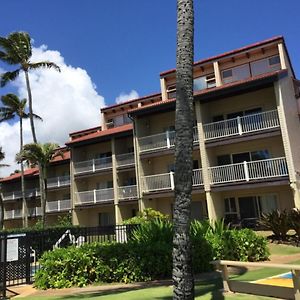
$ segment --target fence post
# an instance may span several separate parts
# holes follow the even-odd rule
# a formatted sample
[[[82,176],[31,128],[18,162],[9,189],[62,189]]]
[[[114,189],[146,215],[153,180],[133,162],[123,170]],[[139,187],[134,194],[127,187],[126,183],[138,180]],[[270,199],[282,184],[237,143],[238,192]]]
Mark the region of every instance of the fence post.
[[[238,116],[237,119],[238,127],[238,131],[239,135],[242,135],[243,133],[241,121],[241,117]]]
[[[246,161],[244,161],[243,164],[245,176],[246,181],[249,181],[249,173],[248,166]]]
[[[170,174],[170,180],[171,188],[173,191],[175,187],[174,180],[174,172],[171,171]]]
[[[31,282],[31,259],[30,246],[29,242],[30,240],[27,235],[26,233],[24,238],[25,240],[25,247],[26,255],[25,253],[26,259],[26,284],[30,284]]]
[[[6,286],[7,268],[7,236],[6,234],[2,236],[0,247],[2,248],[0,249],[1,255],[0,260],[3,264],[3,276],[1,284],[0,282],[1,286],[3,299],[6,299]]]

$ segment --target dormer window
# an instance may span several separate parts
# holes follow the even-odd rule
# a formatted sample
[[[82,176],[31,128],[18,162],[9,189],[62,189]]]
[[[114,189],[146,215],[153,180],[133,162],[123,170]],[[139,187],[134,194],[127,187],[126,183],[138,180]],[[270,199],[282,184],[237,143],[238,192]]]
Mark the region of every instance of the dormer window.
[[[250,69],[248,64],[244,64],[233,68],[222,71],[222,75],[223,83],[230,83],[232,82],[241,80],[246,79],[250,77]]]
[[[209,75],[198,77],[194,79],[194,91],[197,91],[205,89],[214,87],[216,86],[216,82],[214,74],[209,74]]]
[[[167,91],[168,99],[171,99],[176,97],[176,85],[174,84],[175,85],[171,85],[167,87]]]
[[[270,72],[277,71],[281,69],[280,59],[278,55],[276,56],[275,56],[252,62],[251,63],[251,71],[253,76],[254,76]]]

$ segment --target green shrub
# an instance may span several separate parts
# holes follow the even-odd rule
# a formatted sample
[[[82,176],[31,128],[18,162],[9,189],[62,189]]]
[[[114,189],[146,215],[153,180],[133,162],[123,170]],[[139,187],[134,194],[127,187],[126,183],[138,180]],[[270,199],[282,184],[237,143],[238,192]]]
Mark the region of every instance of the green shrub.
[[[131,224],[141,224],[146,222],[150,222],[159,219],[157,220],[165,221],[169,220],[169,216],[167,215],[162,214],[162,213],[151,208],[147,208],[140,212],[139,212],[137,216],[131,218],[124,221],[123,223],[124,225]]]
[[[289,217],[289,213],[285,210],[283,211],[275,210],[267,214],[263,214],[261,219],[259,223],[265,228],[272,231],[273,232],[276,239],[282,240],[286,240],[287,236],[287,232],[289,231],[290,227]]]

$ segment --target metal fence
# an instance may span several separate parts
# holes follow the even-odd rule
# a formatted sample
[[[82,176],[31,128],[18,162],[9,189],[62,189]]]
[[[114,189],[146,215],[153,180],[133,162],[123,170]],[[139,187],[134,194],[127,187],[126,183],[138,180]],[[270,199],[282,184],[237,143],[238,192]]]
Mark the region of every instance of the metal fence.
[[[111,225],[113,226],[89,227],[54,228],[41,231],[32,231],[24,233],[18,233],[14,234],[6,233],[0,233],[0,299],[6,297],[6,291],[8,287],[23,284],[28,284],[34,282],[34,275],[40,267],[39,260],[44,252],[49,251],[59,247],[66,247],[71,245],[80,246],[86,243],[100,242],[118,242],[123,243],[128,241],[133,230],[138,225]]]

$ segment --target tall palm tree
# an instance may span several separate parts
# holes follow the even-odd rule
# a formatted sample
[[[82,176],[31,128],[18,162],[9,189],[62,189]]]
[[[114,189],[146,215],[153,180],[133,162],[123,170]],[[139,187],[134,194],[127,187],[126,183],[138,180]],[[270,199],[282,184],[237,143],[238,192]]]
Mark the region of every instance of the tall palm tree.
[[[1,97],[2,107],[0,107],[0,122],[1,122],[13,119],[17,116],[19,118],[20,130],[20,152],[23,147],[23,119],[29,118],[29,114],[25,112],[27,100],[25,99],[20,100],[19,97],[13,94],[8,94]],[[21,179],[22,201],[22,213],[23,227],[28,227],[28,218],[27,205],[25,195],[25,187],[24,172],[24,168],[23,161],[20,162],[21,168]],[[40,117],[33,113],[33,118],[41,119]]]
[[[1,190],[1,183],[0,185],[0,229],[3,229],[4,221],[4,207],[2,195]],[[0,161],[2,161],[5,157],[5,153],[3,151],[1,145],[0,148]],[[9,165],[4,164],[0,164],[0,167],[4,167]]]
[[[41,200],[42,214],[42,223],[43,227],[45,226],[46,216],[46,210],[47,188],[47,170],[51,160],[58,156],[63,157],[63,152],[59,149],[59,145],[54,143],[38,144],[32,143],[24,145],[23,150],[19,152],[16,156],[17,161],[21,161],[23,160],[32,165],[37,165],[39,169],[39,179]]]
[[[191,214],[192,170],[193,161],[192,157],[193,143],[193,120],[194,116],[193,109],[193,81],[194,27],[194,19],[193,0],[177,0],[177,40],[176,63],[176,113],[175,126],[176,132],[175,155],[175,194],[174,217],[173,256],[173,280],[174,284],[173,299],[183,300],[190,299],[194,299],[194,283],[192,269],[192,257],[190,236],[189,234]]]
[[[29,74],[29,70],[33,70],[41,68],[53,68],[60,72],[60,68],[55,63],[47,61],[36,62],[34,63],[30,61],[32,55],[32,51],[31,40],[29,34],[25,32],[14,32],[5,37],[0,37],[0,60],[1,60],[10,65],[18,65],[18,68],[16,70],[7,72],[1,75],[0,76],[0,84],[3,88],[9,81],[14,81],[22,70],[25,75],[26,84],[28,96],[29,106],[29,112],[30,122],[34,144],[38,142],[37,141],[34,124],[33,114],[32,95],[30,85]]]

